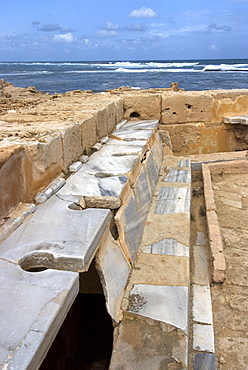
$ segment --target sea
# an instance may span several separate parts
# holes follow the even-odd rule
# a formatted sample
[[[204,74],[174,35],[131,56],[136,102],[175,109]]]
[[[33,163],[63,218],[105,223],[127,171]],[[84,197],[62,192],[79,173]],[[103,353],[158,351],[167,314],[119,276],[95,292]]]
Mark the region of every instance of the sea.
[[[37,90],[51,94],[58,93],[63,93],[74,90],[91,90],[94,92],[103,92],[107,90],[125,86],[135,89],[162,88],[168,88],[172,82],[177,82],[180,88],[189,91],[228,89],[237,89],[248,88],[248,59],[233,59],[199,60],[196,59],[192,60],[165,60],[121,61],[91,61],[73,62],[69,61],[57,62],[0,62],[0,78],[10,82],[15,86],[22,87],[34,86]]]

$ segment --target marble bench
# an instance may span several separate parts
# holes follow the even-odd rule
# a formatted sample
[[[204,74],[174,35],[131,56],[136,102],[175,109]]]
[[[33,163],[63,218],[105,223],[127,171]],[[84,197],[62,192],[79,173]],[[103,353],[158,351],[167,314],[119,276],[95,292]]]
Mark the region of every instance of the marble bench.
[[[83,165],[79,171],[69,177],[63,186],[44,203],[38,205],[37,210],[31,215],[6,239],[0,245],[0,262],[2,269],[0,292],[5,305],[1,307],[2,330],[0,334],[0,369],[37,369],[41,363],[78,292],[79,273],[87,272],[94,257],[103,287],[108,312],[116,323],[122,319],[121,305],[127,280],[134,262],[141,239],[149,207],[157,181],[158,174],[162,159],[162,146],[158,132],[158,120],[144,121],[128,122],[113,133],[107,144],[103,145],[102,149],[91,156],[89,162]],[[118,232],[117,241],[112,237],[110,225],[115,222]]]

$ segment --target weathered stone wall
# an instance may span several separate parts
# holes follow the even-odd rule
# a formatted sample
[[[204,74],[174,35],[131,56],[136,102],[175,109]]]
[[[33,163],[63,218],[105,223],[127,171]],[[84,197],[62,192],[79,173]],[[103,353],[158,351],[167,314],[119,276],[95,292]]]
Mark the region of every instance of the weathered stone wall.
[[[0,162],[1,173],[0,194],[1,203],[0,218],[5,217],[20,202],[28,202],[32,201],[36,193],[62,172],[67,173],[69,165],[78,159],[81,154],[91,154],[93,144],[113,131],[117,123],[123,119],[134,120],[160,119],[160,130],[164,146],[164,153],[169,155],[173,152],[177,155],[231,151],[245,149],[247,135],[243,128],[228,125],[223,123],[223,115],[243,114],[248,112],[248,90],[230,90],[190,92],[170,89],[133,90],[129,88],[122,88],[104,93],[96,94],[89,92],[74,91],[61,95],[57,94],[52,96],[33,94],[36,98],[30,101],[27,107],[24,103],[28,93],[27,89],[23,89],[6,86],[13,93],[16,88],[22,103],[14,105],[14,109],[4,109],[1,116],[0,127],[0,149],[2,154]],[[15,145],[15,152],[9,149]]]

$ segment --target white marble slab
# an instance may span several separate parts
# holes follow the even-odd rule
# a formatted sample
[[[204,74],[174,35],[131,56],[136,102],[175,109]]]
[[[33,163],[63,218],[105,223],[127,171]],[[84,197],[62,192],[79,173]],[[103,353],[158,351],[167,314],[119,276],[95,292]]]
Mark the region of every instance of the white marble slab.
[[[248,115],[238,115],[236,116],[224,117],[224,123],[235,124],[239,124],[248,125]]]
[[[134,286],[130,293],[128,311],[137,314],[170,324],[187,332],[188,308],[188,288],[183,286],[166,286],[144,285],[139,284]]]
[[[98,177],[117,176],[122,176],[127,175],[131,172],[135,165],[140,159],[137,155],[123,156],[119,156],[105,155],[102,150],[94,153],[86,164],[83,164],[82,168],[77,173],[86,173],[94,175]]]
[[[146,246],[143,247],[142,250],[143,253],[158,254],[165,255],[180,256],[184,256],[189,257],[189,247],[186,246],[180,243],[173,239],[164,239],[156,243]]]
[[[189,188],[171,187],[162,187],[159,189],[159,193],[157,199],[158,200],[167,200],[167,199],[171,200],[175,200],[189,198],[190,200],[191,196],[191,191]]]
[[[110,136],[110,138],[117,138],[121,140],[122,141],[130,141],[141,140],[145,140],[147,141],[152,136],[153,132],[152,130],[143,129],[139,130],[135,130],[131,128],[127,127],[124,126],[124,127],[120,129],[113,132]]]
[[[122,318],[123,314],[122,315],[121,305],[124,294],[124,291],[131,268],[130,264],[129,264],[124,256],[120,246],[117,241],[114,240],[110,234],[109,234],[105,242],[102,243],[96,256],[97,268],[100,273],[101,280],[106,300],[106,306],[108,311],[112,318],[115,322],[119,322]]]
[[[212,310],[211,295],[209,286],[205,286],[193,284],[193,320],[196,322],[213,325]]]
[[[20,263],[25,269],[33,267],[42,267],[81,272],[86,271],[97,250],[101,238],[109,224],[110,216],[110,210],[104,209],[89,209],[77,211],[68,208],[71,202],[60,200],[57,196],[53,196],[44,204],[40,205],[34,215],[11,234],[0,246],[0,257],[15,263]]]
[[[141,120],[139,121],[131,121],[127,122],[124,126],[124,128],[130,128],[134,130],[155,130],[158,128],[159,124],[159,120]]]
[[[171,182],[192,183],[191,182],[191,171],[189,170],[179,170],[172,168],[170,168],[170,171],[165,178],[164,181]]]
[[[37,273],[29,273],[24,271],[17,265],[4,261],[0,259],[0,278],[1,282],[0,289],[1,300],[0,311],[1,320],[0,341],[0,368],[15,370],[38,369],[42,362],[63,321],[79,291],[78,274],[74,272],[69,272],[50,270]]]
[[[178,167],[191,167],[191,160],[189,159],[185,159],[178,162]]]
[[[121,156],[126,156],[131,155],[142,156],[144,152],[144,146],[138,145],[125,145],[120,142],[119,141],[119,145],[113,145],[111,142],[104,146],[104,155]]]
[[[214,348],[215,350],[214,343],[214,335],[213,326],[211,325],[197,324],[193,324],[193,349],[197,350],[198,351],[214,353]]]
[[[69,194],[78,197],[86,196],[89,197],[107,197],[107,196],[119,198],[124,188],[127,186],[128,178],[127,176],[122,176],[98,177],[85,173],[79,172],[71,176],[67,179],[66,184],[58,193],[59,198]]]

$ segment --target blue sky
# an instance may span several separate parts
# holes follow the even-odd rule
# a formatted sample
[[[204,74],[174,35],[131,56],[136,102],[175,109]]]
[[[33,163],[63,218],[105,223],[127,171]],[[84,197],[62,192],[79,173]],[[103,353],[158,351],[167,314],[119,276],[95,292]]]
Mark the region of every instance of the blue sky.
[[[181,59],[248,58],[248,0],[140,0],[31,0],[1,0],[0,47],[0,61],[14,61],[111,60],[142,60],[151,59],[166,60]]]

